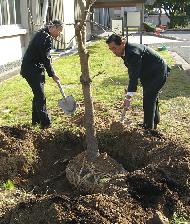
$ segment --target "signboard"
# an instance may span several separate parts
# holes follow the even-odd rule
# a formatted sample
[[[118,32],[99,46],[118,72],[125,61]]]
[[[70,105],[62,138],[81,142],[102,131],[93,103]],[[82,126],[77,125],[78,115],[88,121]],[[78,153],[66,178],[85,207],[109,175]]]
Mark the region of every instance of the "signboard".
[[[123,20],[121,19],[112,19],[112,31],[118,34],[118,35],[122,35],[123,33]]]
[[[140,27],[141,25],[141,12],[139,11],[135,11],[133,12],[128,12],[126,13],[127,17],[127,27]]]

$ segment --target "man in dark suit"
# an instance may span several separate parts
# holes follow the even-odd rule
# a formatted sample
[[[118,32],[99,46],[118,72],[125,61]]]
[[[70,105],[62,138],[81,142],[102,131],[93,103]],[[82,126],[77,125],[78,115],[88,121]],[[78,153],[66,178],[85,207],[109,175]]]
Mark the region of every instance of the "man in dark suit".
[[[164,60],[160,57],[158,53],[146,46],[141,44],[131,44],[124,41],[119,35],[113,34],[107,39],[106,43],[108,44],[109,48],[116,56],[121,57],[124,61],[125,66],[128,68],[129,80],[128,88],[125,91],[124,107],[129,108],[132,97],[137,89],[137,88],[139,78],[143,88],[143,103],[144,117],[143,128],[151,131],[156,129],[157,125],[160,121],[159,109],[158,104],[158,95],[161,88],[162,88],[166,81],[167,76],[170,70]]]
[[[51,59],[50,52],[52,44],[52,39],[57,39],[60,35],[63,29],[63,23],[59,20],[53,20],[48,26],[44,28],[39,30],[34,36],[29,44],[22,61],[21,70],[21,74],[26,80],[31,88],[34,95],[32,105],[32,125],[40,124],[42,129],[47,128],[51,125],[51,121],[46,108],[46,98],[44,93],[45,73],[45,69],[49,77],[52,77],[55,82],[56,82],[60,79],[56,74],[51,64]]]

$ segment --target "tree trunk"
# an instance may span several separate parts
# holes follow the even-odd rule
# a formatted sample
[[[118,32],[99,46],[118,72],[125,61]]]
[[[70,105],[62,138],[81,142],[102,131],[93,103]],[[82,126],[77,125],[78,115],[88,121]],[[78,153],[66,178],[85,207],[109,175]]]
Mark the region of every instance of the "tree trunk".
[[[91,87],[90,85],[91,81],[89,71],[89,65],[88,61],[89,55],[85,47],[86,37],[85,28],[80,29],[82,30],[76,29],[76,35],[78,43],[78,51],[80,59],[81,69],[81,74],[80,81],[81,81],[84,98],[85,114],[85,125],[86,133],[87,153],[87,157],[91,160],[93,160],[99,156],[98,144],[97,143],[95,127],[94,116],[94,111],[92,99],[91,94]]]
[[[159,11],[158,22],[159,27],[161,24],[161,17],[162,13],[161,8],[159,8]]]

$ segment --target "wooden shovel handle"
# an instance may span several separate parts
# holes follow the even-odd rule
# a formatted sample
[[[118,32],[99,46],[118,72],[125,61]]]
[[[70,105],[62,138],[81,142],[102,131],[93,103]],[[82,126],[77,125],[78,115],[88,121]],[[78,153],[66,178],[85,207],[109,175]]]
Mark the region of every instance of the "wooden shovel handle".
[[[126,114],[126,112],[128,109],[124,107],[122,112],[120,122],[123,122]]]
[[[64,98],[65,98],[65,94],[62,86],[60,82],[61,81],[57,81],[57,84],[63,97]]]

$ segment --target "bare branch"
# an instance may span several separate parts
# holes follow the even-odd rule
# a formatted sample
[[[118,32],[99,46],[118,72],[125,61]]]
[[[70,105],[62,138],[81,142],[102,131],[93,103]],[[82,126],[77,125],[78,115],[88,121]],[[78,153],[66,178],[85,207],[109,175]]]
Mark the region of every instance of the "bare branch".
[[[75,28],[76,30],[77,32],[77,30],[80,31],[83,27],[85,23],[85,22],[87,19],[89,12],[90,14],[91,0],[85,0],[87,1],[82,0],[82,1],[84,8],[84,12],[82,13],[82,17],[80,21]]]

